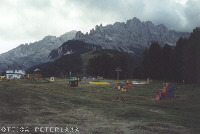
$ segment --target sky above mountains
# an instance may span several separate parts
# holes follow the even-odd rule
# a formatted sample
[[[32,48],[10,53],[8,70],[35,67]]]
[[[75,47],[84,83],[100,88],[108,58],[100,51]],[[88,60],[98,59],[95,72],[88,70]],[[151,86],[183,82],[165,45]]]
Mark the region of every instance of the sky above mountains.
[[[50,35],[60,36],[60,35],[70,31],[75,30],[84,32],[88,32],[97,25],[102,24],[104,26],[108,24],[112,24],[116,22],[125,22],[129,19],[136,17],[142,21],[152,21],[155,25],[162,24],[166,26],[170,29],[174,29],[178,31],[184,31],[191,32],[194,27],[200,26],[200,0],[0,0],[0,34],[1,32],[0,41],[0,54],[16,47],[21,44],[33,42],[41,39],[45,36]]]

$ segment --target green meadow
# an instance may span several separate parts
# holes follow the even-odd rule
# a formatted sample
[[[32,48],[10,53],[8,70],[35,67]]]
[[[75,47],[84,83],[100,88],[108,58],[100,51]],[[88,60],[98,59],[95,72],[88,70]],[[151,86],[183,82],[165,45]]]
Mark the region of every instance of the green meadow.
[[[175,83],[175,98],[158,101],[152,100],[156,95],[156,90],[162,88],[163,81],[153,81],[149,84],[141,85],[135,85],[124,94],[120,90],[111,88],[118,82],[114,80],[100,80],[111,83],[108,85],[90,85],[88,82],[92,80],[83,80],[80,82],[78,87],[69,87],[67,79],[57,79],[57,82],[47,83],[43,81],[33,82],[26,80],[0,81],[0,128],[12,126],[18,127],[28,127],[31,134],[36,134],[33,128],[42,126],[47,127],[74,127],[78,128],[78,132],[69,132],[69,133],[92,134],[198,134],[200,131],[200,88],[194,85],[186,85]],[[55,132],[59,134],[63,132]]]

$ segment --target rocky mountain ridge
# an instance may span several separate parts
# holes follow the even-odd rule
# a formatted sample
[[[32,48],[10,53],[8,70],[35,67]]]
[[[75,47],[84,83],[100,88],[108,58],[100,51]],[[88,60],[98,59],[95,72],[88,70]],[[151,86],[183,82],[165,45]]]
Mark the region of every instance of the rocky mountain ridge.
[[[53,36],[47,36],[42,39],[42,40],[34,42],[35,43],[26,44],[22,44],[15,48],[5,53],[1,54],[0,55],[0,72],[2,72],[8,69],[25,69],[34,65],[36,65],[48,61],[48,56],[50,52],[54,49],[58,48],[60,46],[65,42],[74,38],[76,34],[76,31],[72,31],[64,34],[59,37]]]
[[[175,45],[177,40],[181,37],[188,37],[190,33],[184,32],[177,32],[173,30],[168,30],[168,28],[161,24],[156,26],[150,21],[142,22],[138,19],[136,17],[130,20],[127,20],[127,22],[117,22],[112,25],[101,26],[103,25],[101,24],[100,26],[96,25],[94,29],[90,30],[90,32],[85,34],[79,31],[74,39],[75,40],[81,40],[90,43],[102,46],[103,48],[110,49],[116,49],[122,51],[124,51],[130,53],[137,54],[138,49],[143,49],[149,46],[151,42],[155,41],[159,43],[161,45],[167,44],[171,45]]]

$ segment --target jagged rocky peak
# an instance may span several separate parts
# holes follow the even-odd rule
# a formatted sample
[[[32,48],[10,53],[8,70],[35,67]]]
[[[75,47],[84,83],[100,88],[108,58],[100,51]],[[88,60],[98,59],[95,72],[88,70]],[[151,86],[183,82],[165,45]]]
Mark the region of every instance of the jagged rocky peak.
[[[169,29],[167,27],[162,24],[160,24],[155,27],[157,27],[163,29]]]
[[[126,25],[130,26],[133,25],[140,24],[141,22],[138,18],[134,17],[133,19],[127,20]]]
[[[123,22],[116,22],[112,25],[115,27],[124,27],[125,25],[125,23]],[[111,26],[110,24],[109,26]]]
[[[98,27],[98,25],[95,26],[95,30],[97,31],[102,29],[103,27],[101,23]]]
[[[73,39],[75,36],[77,32],[78,31],[72,30],[74,31],[67,32],[59,37],[61,39],[69,39],[67,38]]]
[[[55,40],[56,38],[56,36],[47,35],[49,36],[45,36],[42,40],[46,41],[49,40]]]
[[[75,37],[78,38],[83,38],[85,35],[80,31],[77,32]],[[93,30],[94,30],[94,29],[93,28]],[[91,33],[91,32],[90,31],[90,33]]]
[[[182,36],[183,37],[188,37],[190,33],[185,33],[177,32],[173,30],[170,30],[162,24],[156,26],[150,21],[143,22],[138,19],[138,18],[134,17],[133,19],[128,20],[125,22],[117,22],[112,25],[111,24],[104,26],[103,27],[101,23],[99,26],[97,24],[94,29],[90,30],[90,34],[84,34],[80,32],[77,33],[75,38],[73,39],[76,40],[81,40],[90,43],[100,45],[104,48],[115,49],[127,51],[135,53],[137,47],[137,50],[142,48],[143,49],[149,46],[150,42],[155,41],[157,41],[160,45],[169,44],[175,45],[176,41]]]
[[[142,23],[145,23],[149,26],[156,26],[150,21],[147,21]]]
[[[150,29],[151,30],[156,30],[156,26],[150,21],[145,21],[147,22],[142,22],[142,26],[144,26]]]
[[[167,31],[169,29],[167,27],[162,24],[160,24],[156,26],[157,29],[161,31]]]

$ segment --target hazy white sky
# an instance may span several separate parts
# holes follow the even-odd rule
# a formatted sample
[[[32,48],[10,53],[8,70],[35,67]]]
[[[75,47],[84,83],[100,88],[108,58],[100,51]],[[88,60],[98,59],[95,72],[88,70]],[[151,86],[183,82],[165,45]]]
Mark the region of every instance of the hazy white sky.
[[[178,31],[186,31],[191,32],[194,27],[200,26],[200,0],[0,0],[0,54],[16,47],[21,44],[33,42],[41,39],[45,36],[50,35],[60,36],[60,35],[70,31],[75,30],[84,32],[89,32],[89,30],[102,23],[103,25],[112,24],[115,22],[126,22],[126,20],[136,17],[143,21],[151,21],[155,24],[163,24],[170,29],[174,29]]]

